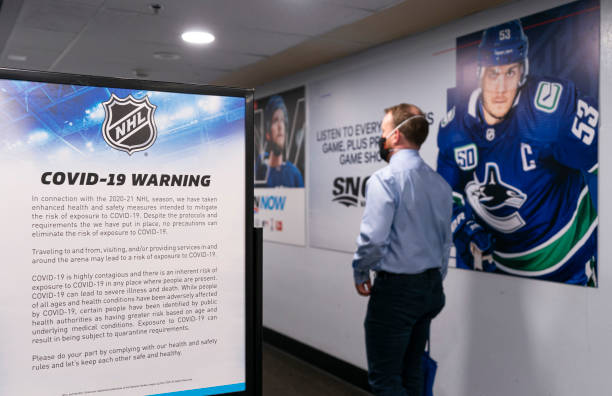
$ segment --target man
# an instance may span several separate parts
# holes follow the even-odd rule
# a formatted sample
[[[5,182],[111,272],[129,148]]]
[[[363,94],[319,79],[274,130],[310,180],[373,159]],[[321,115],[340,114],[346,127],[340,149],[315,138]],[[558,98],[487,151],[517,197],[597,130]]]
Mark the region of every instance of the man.
[[[366,343],[369,382],[375,395],[421,395],[423,385],[421,359],[429,332],[431,320],[440,312],[444,305],[442,281],[447,269],[451,240],[452,191],[446,182],[421,159],[418,151],[428,135],[428,123],[422,111],[414,105],[402,104],[387,109],[381,125],[382,137],[379,142],[381,157],[390,164],[374,173],[367,182],[366,205],[357,242],[358,247],[353,259],[354,279],[358,294],[370,297],[365,322]],[[376,271],[375,284],[371,287],[369,270]]]
[[[452,187],[455,200],[453,220],[453,236],[457,252],[457,266],[581,285],[596,285],[596,233],[597,140],[599,114],[595,100],[581,95],[572,81],[529,75],[528,40],[519,21],[513,21],[485,30],[478,48],[478,65],[479,87],[467,98],[449,103],[450,111],[441,123],[438,138],[438,171]],[[482,262],[480,256],[492,254],[491,258]]]
[[[267,161],[259,156],[256,157],[256,180],[266,180],[262,185],[256,187],[275,187],[279,186],[288,187],[304,187],[303,178],[298,168],[289,161],[284,161],[286,139],[288,127],[288,112],[282,97],[277,94],[269,98],[264,111],[265,125],[265,137],[268,153]]]

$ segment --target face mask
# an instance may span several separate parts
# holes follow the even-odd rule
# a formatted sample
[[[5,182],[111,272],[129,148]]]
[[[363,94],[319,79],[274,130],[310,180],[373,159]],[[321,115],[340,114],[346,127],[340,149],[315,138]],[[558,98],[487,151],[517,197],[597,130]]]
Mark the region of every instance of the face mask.
[[[386,162],[390,162],[388,158],[391,152],[391,149],[385,148],[385,144],[387,139],[387,137],[380,137],[378,140],[379,150],[379,154],[381,158],[382,159]],[[397,127],[396,129],[395,129],[387,136],[391,136],[394,132],[395,131],[397,131]]]
[[[397,126],[385,137],[381,137],[378,139],[379,153],[380,157],[386,162],[389,162],[389,157],[390,153],[395,151],[395,149],[389,149],[384,147],[387,139],[400,129],[399,128],[409,121],[414,118],[426,118],[422,115],[415,115],[408,118],[403,121]]]

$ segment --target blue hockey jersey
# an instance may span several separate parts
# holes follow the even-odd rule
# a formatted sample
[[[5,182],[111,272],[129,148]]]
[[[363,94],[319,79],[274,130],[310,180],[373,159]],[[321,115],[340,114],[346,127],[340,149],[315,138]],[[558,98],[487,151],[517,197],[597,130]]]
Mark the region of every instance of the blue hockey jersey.
[[[289,161],[285,161],[278,167],[270,167],[266,160],[262,160],[261,156],[255,156],[255,173],[254,177],[255,181],[255,187],[289,187],[302,188],[304,187],[304,183],[302,175],[300,171],[294,164]]]
[[[504,120],[494,125],[488,125],[482,116],[481,92],[478,88],[465,101],[455,100],[449,104],[450,111],[440,125],[438,137],[438,171],[453,188],[457,205],[465,205],[464,215],[475,220],[494,236],[495,242],[493,257],[495,270],[515,275],[543,278],[562,282],[586,284],[589,265],[593,265],[596,254],[596,232],[597,222],[596,203],[597,151],[599,116],[596,100],[581,96],[571,81],[530,76],[518,93],[512,108]],[[458,266],[466,265],[458,257]]]

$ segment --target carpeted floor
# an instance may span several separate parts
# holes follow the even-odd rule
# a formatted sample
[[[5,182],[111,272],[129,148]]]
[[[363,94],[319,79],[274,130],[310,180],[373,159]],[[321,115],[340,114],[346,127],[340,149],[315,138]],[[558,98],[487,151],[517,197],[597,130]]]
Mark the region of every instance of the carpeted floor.
[[[264,343],[263,350],[263,396],[366,396],[370,394],[343,381],[269,345]]]

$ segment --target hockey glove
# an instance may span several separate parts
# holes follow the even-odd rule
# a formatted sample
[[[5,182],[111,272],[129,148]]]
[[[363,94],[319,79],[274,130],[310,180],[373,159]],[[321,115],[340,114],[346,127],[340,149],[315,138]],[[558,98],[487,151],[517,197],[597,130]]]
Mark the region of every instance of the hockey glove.
[[[473,220],[468,220],[457,235],[457,238],[461,238],[467,245],[470,242],[474,243],[478,249],[482,252],[483,255],[487,255],[493,253],[493,239],[490,233],[489,233],[481,226]]]
[[[483,256],[487,256],[492,254],[494,246],[494,241],[492,235],[472,219],[469,220],[459,221],[458,224],[454,223],[456,226],[453,231],[453,238],[457,253],[457,267],[474,268],[475,262],[473,252],[477,252],[479,256],[479,262],[481,262]],[[456,218],[460,219],[461,215]],[[477,266],[481,267],[481,263]]]

